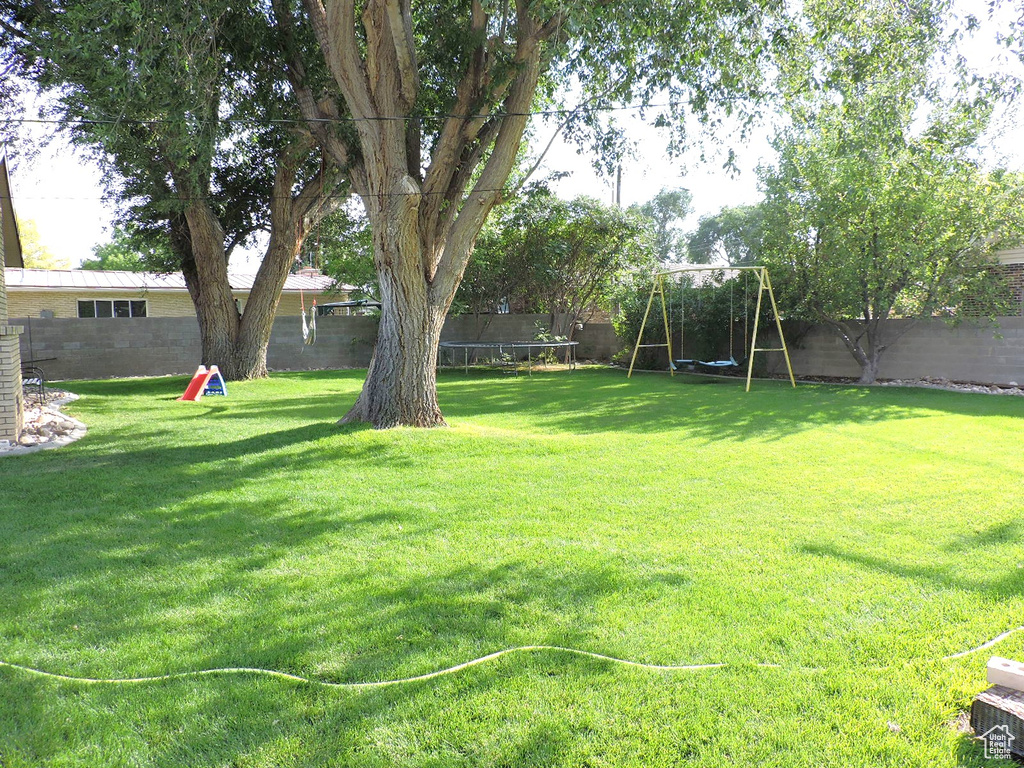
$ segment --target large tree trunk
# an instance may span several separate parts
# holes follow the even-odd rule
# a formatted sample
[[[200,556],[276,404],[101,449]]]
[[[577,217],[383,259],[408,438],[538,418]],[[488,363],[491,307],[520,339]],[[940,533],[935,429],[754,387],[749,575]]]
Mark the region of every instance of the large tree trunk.
[[[862,357],[857,359],[861,367],[861,374],[857,383],[861,385],[872,385],[877,381],[881,358],[881,351],[870,349],[864,352]]]
[[[445,424],[436,397],[436,356],[441,327],[482,226],[507,181],[521,143],[542,66],[542,44],[559,29],[564,16],[558,11],[545,20],[535,18],[533,3],[516,3],[516,41],[510,67],[489,48],[488,15],[480,0],[471,3],[471,38],[477,41],[464,60],[465,71],[456,89],[455,103],[434,138],[429,167],[422,168],[422,124],[413,117],[420,86],[410,0],[371,0],[365,3],[359,23],[354,0],[305,0],[304,5],[325,61],[353,119],[355,138],[324,130],[323,121],[341,113],[316,101],[300,61],[289,62],[290,78],[310,131],[348,174],[364,203],[374,236],[374,256],[381,289],[382,315],[378,340],[362,393],[341,422],[368,421],[377,429],[403,425],[430,427]],[[274,4],[287,33],[287,11]]]
[[[411,194],[395,195],[368,201],[374,237],[374,247],[382,307],[377,340],[363,389],[355,404],[339,423],[365,421],[380,429],[403,425],[422,427],[444,426],[445,422],[437,402],[436,373],[438,342],[452,296],[437,296],[437,287],[428,280],[422,265],[427,264],[418,230],[418,196],[410,179],[403,178],[393,189],[406,189]]]
[[[294,230],[302,224],[292,222],[285,230],[272,232],[270,243],[259,270],[239,322],[238,332],[231,353],[232,379],[262,378],[267,376],[267,354],[273,325],[280,296],[291,267],[301,249],[304,233]]]
[[[323,189],[335,172],[324,168],[294,196],[293,189],[297,171],[313,144],[312,139],[300,138],[284,149],[276,159],[275,181],[270,204],[270,240],[242,312],[238,308],[229,284],[223,228],[214,213],[204,201],[191,201],[185,210],[187,236],[178,238],[177,250],[188,248],[182,259],[183,274],[195,306],[200,329],[202,365],[217,365],[226,380],[245,380],[267,377],[267,352],[280,295],[291,267],[299,253],[306,234],[309,218],[318,219],[337,206],[338,201],[324,201]]]
[[[234,350],[238,336],[240,315],[228,279],[223,229],[217,217],[205,202],[192,200],[185,210],[193,258],[183,264],[183,272],[195,306],[201,341],[201,363],[206,366],[217,365],[225,377],[230,379],[249,378],[235,368]]]
[[[408,291],[408,287],[381,275],[381,290],[393,294],[382,302],[382,314],[376,345],[362,391],[355,404],[339,423],[365,421],[380,429],[403,425],[421,427],[446,426],[437,400],[436,373],[438,343],[445,316],[445,308],[432,305],[421,291]]]

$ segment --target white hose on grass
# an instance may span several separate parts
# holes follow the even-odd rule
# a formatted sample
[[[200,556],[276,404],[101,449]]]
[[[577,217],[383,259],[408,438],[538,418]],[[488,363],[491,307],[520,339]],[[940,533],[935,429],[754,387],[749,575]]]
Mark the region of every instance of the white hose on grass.
[[[758,662],[747,663],[725,662],[696,664],[662,665],[634,661],[569,647],[544,645],[529,645],[505,649],[443,669],[419,675],[391,680],[362,682],[329,682],[269,669],[242,667],[230,667],[172,673],[163,675],[129,678],[91,678],[59,674],[0,660],[0,666],[32,675],[60,681],[87,684],[139,684],[206,676],[248,674],[331,688],[356,689],[382,688],[430,680],[451,674],[513,654],[549,652],[571,654],[644,670],[666,672],[693,672],[716,669],[734,668],[787,669],[810,672],[827,671],[830,667],[789,667],[778,663]],[[930,661],[948,661],[958,659],[992,647],[1016,633],[1024,631],[1024,625],[1009,630],[975,647]],[[865,670],[881,671],[898,665],[858,667]]]

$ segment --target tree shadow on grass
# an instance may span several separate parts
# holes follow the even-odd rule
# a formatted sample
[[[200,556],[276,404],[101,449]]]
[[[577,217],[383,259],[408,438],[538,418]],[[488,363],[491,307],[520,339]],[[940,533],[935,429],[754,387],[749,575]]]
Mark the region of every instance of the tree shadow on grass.
[[[889,421],[922,416],[934,411],[972,416],[998,416],[1024,418],[1024,403],[990,398],[984,402],[967,395],[926,390],[907,390],[807,385],[791,388],[788,383],[760,382],[747,394],[741,382],[728,381],[723,384],[689,383],[689,377],[648,377],[630,380],[617,371],[580,371],[573,373],[539,374],[529,379],[503,380],[493,377],[448,375],[439,381],[442,410],[451,419],[522,413],[529,421],[549,428],[580,434],[612,431],[647,434],[659,431],[683,430],[710,440],[722,439],[770,441],[811,429]]]
[[[218,593],[247,587],[253,599],[232,604],[229,619],[199,635],[179,637],[165,620],[144,616],[147,601],[165,607],[171,598],[142,581],[134,586],[145,593],[125,609],[133,614],[131,620],[110,622],[81,641],[86,664],[69,648],[63,670],[88,675],[147,674],[236,665],[265,667],[332,681],[369,681],[420,674],[524,642],[586,647],[590,641],[579,616],[600,600],[629,586],[630,576],[598,565],[566,575],[516,563],[458,565],[443,571],[406,578],[390,587],[385,584],[357,586],[317,605],[302,600],[295,585],[282,578],[253,585],[254,575],[241,560],[218,587]],[[137,748],[155,765],[219,764],[261,752],[284,737],[300,738],[304,744],[326,742],[324,752],[313,748],[309,764],[348,764],[334,757],[340,749],[373,764],[369,741],[382,728],[392,739],[408,718],[443,721],[442,702],[457,703],[465,691],[486,699],[491,686],[500,688],[523,667],[547,669],[552,676],[569,667],[606,667],[604,662],[564,657],[523,657],[468,670],[434,681],[366,691],[339,691],[253,677],[205,678],[114,688],[25,679],[7,669],[0,677],[5,688],[19,692],[0,705],[0,714],[39,731],[23,738],[41,763],[70,754],[97,754],[91,739],[101,732],[105,745],[127,755]],[[503,742],[500,750],[509,765],[548,765],[574,737],[570,729],[559,726],[557,734],[547,730],[561,719],[553,712]],[[130,670],[109,655],[141,634],[150,642],[161,632],[174,647],[174,663],[158,670],[137,659]],[[409,764],[430,764],[430,749],[424,749],[420,733]],[[545,633],[523,637],[538,610],[546,612]],[[274,627],[273,617],[286,618],[287,627]],[[459,756],[457,751],[440,760],[446,765]],[[181,595],[182,602],[196,602],[198,595]],[[88,649],[111,649],[99,657]]]
[[[973,578],[964,574],[962,567],[957,563],[928,565],[902,563],[868,554],[850,551],[830,544],[806,544],[799,549],[803,553],[838,561],[946,590],[966,590],[996,602],[1021,597],[1024,593],[1024,571],[1013,565],[1008,566],[1005,575],[986,579]]]
[[[649,375],[628,380],[622,371],[582,370],[574,372],[543,372],[530,377],[513,377],[487,372],[441,372],[438,381],[442,411],[451,420],[522,415],[525,422],[543,428],[579,434],[610,432],[646,434],[656,431],[682,430],[709,440],[751,440],[768,442],[811,429],[883,422],[926,416],[935,411],[966,416],[1024,418],[1024,401],[1007,397],[1001,398],[919,389],[845,387],[826,385],[802,385],[794,389],[786,382],[756,382],[751,392],[745,393],[742,380],[721,380],[681,375],[673,378]],[[315,390],[268,398],[246,392],[246,396],[225,401],[210,398],[184,405],[191,410],[177,417],[237,422],[265,413],[303,421],[323,421],[325,429],[340,432],[335,423],[348,409],[359,391],[352,387],[365,375],[363,371],[319,371],[274,375],[291,386]],[[169,398],[185,380],[145,380],[140,393]],[[112,383],[100,382],[83,385],[95,394],[111,394]],[[322,392],[333,385],[343,387],[344,391]]]

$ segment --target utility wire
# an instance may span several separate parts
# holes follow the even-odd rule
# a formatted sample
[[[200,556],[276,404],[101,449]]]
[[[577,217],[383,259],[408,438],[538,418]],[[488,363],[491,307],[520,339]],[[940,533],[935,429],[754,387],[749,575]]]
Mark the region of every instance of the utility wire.
[[[0,200],[39,200],[62,201],[91,201],[130,202],[134,197],[125,198],[117,195],[83,196],[36,196],[19,194],[13,195],[0,195]],[[167,203],[185,203],[201,201],[210,202],[217,202],[221,199],[215,195],[202,195],[186,197],[174,196],[159,200],[153,200],[145,196],[137,196],[144,204]],[[367,193],[366,197],[384,198],[403,197],[430,196],[445,195],[446,191],[424,192],[378,192]],[[479,193],[486,193],[511,191],[510,187],[478,189],[469,190],[463,194],[463,198]],[[325,194],[323,200],[340,198],[361,197],[357,192]],[[269,195],[264,200],[290,199],[285,195]]]
[[[406,115],[357,117],[347,116],[306,119],[302,118],[269,118],[265,119],[247,118],[193,118],[186,116],[179,119],[159,118],[107,118],[99,119],[77,118],[0,118],[0,124],[104,125],[131,124],[172,124],[184,122],[195,123],[217,123],[249,125],[341,124],[339,123],[413,121],[454,119],[467,120],[497,118],[541,116],[563,116],[578,113],[628,111],[681,106],[681,102],[647,103],[635,105],[581,106],[576,107],[520,112],[500,112],[467,114],[441,113],[434,115]]]

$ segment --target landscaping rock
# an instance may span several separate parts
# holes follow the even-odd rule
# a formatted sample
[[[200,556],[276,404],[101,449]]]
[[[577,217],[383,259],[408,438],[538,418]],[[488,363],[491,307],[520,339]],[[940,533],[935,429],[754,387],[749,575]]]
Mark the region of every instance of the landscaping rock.
[[[61,447],[81,438],[88,431],[85,425],[60,411],[61,406],[78,399],[77,395],[66,391],[47,388],[44,398],[31,397],[26,399],[26,405],[23,416],[23,431],[17,443],[6,440],[0,442],[0,457],[27,453],[44,449]]]

